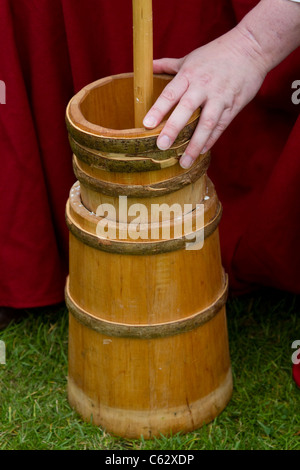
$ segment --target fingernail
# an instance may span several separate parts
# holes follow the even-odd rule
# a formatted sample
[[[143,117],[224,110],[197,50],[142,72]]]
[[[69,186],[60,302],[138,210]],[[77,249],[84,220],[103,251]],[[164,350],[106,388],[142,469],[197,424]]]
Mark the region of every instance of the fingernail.
[[[167,135],[164,135],[160,136],[157,142],[157,145],[160,150],[165,150],[169,148],[171,144],[170,139]]]
[[[193,162],[193,160],[189,155],[185,155],[185,153],[181,158],[179,163],[182,168],[186,169],[190,168]]]
[[[156,125],[156,121],[154,117],[152,116],[148,116],[147,118],[146,116],[143,122],[144,126],[147,127],[155,127]]]

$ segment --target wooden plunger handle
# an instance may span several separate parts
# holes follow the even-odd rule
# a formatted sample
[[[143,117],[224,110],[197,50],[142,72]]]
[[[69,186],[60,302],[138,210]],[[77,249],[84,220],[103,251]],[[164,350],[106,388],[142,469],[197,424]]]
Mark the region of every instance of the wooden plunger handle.
[[[135,128],[143,127],[143,119],[153,103],[153,34],[152,11],[152,0],[132,0],[133,14],[133,36],[134,80],[134,100],[135,122]]]

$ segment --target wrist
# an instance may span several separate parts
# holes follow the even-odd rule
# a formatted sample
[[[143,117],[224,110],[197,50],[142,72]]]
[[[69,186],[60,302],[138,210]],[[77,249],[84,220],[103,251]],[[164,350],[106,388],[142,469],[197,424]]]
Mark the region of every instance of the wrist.
[[[271,70],[294,50],[300,45],[300,5],[298,2],[286,0],[261,0],[257,6],[246,15],[236,27],[241,39],[241,43],[247,52],[266,75]]]
[[[264,78],[268,72],[269,68],[268,61],[266,60],[266,56],[262,46],[258,40],[256,39],[256,35],[248,25],[241,22],[232,30],[235,36],[234,41],[237,52],[238,52],[251,63],[260,75]]]

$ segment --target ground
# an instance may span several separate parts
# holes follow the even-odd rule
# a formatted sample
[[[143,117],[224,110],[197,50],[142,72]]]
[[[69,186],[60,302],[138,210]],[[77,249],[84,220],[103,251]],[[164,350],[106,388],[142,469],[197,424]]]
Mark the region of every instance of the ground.
[[[29,311],[28,316],[21,323],[12,325],[0,334],[0,340],[6,344],[6,364],[0,365],[0,391],[1,395],[0,410],[0,450],[42,449],[57,450],[97,449],[106,450],[204,450],[239,449],[244,450],[273,449],[300,450],[300,391],[292,380],[292,343],[300,338],[300,297],[284,292],[265,289],[245,296],[227,300],[227,314],[230,348],[234,382],[234,393],[226,409],[211,423],[200,429],[186,435],[178,435],[146,441],[142,440],[131,441],[112,436],[89,423],[83,423],[78,415],[69,406],[66,393],[68,360],[68,315],[64,305]]]

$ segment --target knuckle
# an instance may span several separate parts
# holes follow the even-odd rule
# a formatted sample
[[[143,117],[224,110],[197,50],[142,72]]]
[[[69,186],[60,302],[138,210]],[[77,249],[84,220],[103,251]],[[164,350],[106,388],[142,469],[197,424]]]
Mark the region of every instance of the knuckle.
[[[212,77],[211,75],[207,73],[204,73],[200,75],[198,79],[200,83],[200,84],[205,85],[206,85],[212,81]]]
[[[156,117],[161,118],[163,114],[161,109],[156,105],[154,105],[151,109],[151,114],[155,115]]]
[[[169,121],[168,121],[165,127],[165,131],[170,137],[174,138],[178,135],[179,131],[178,127],[176,123],[177,122]]]
[[[226,129],[227,125],[225,122],[220,121],[216,126],[216,130],[220,132],[222,132]]]
[[[224,85],[225,84],[217,84],[216,86],[215,84],[214,92],[217,98],[218,99],[223,98],[226,91],[226,89]]]
[[[186,148],[186,153],[187,153],[194,159],[196,159],[200,154],[201,149],[197,143],[191,141],[187,149]]]
[[[183,97],[180,102],[181,106],[186,109],[190,111],[194,111],[195,107],[196,108],[194,100],[192,100],[192,98],[187,97]]]
[[[227,109],[230,111],[232,111],[234,107],[238,105],[241,100],[241,89],[238,87],[232,89],[230,94],[229,96],[225,96],[224,100],[225,104],[225,109]]]
[[[162,92],[161,96],[167,100],[171,102],[174,102],[176,98],[176,94],[174,89],[173,87],[169,87],[167,86]]]
[[[217,123],[215,118],[213,117],[207,116],[203,121],[202,125],[204,129],[209,131],[214,129],[215,128]]]
[[[240,95],[241,91],[241,87],[240,84],[233,84],[232,87],[232,92],[235,97],[239,95]]]
[[[208,139],[205,144],[205,148],[208,149],[209,149],[213,146],[217,139],[217,136],[214,132]]]
[[[187,90],[193,78],[193,71],[188,70],[190,69],[186,69],[182,71],[182,73],[177,75],[177,80],[180,81],[181,86],[186,90]]]

